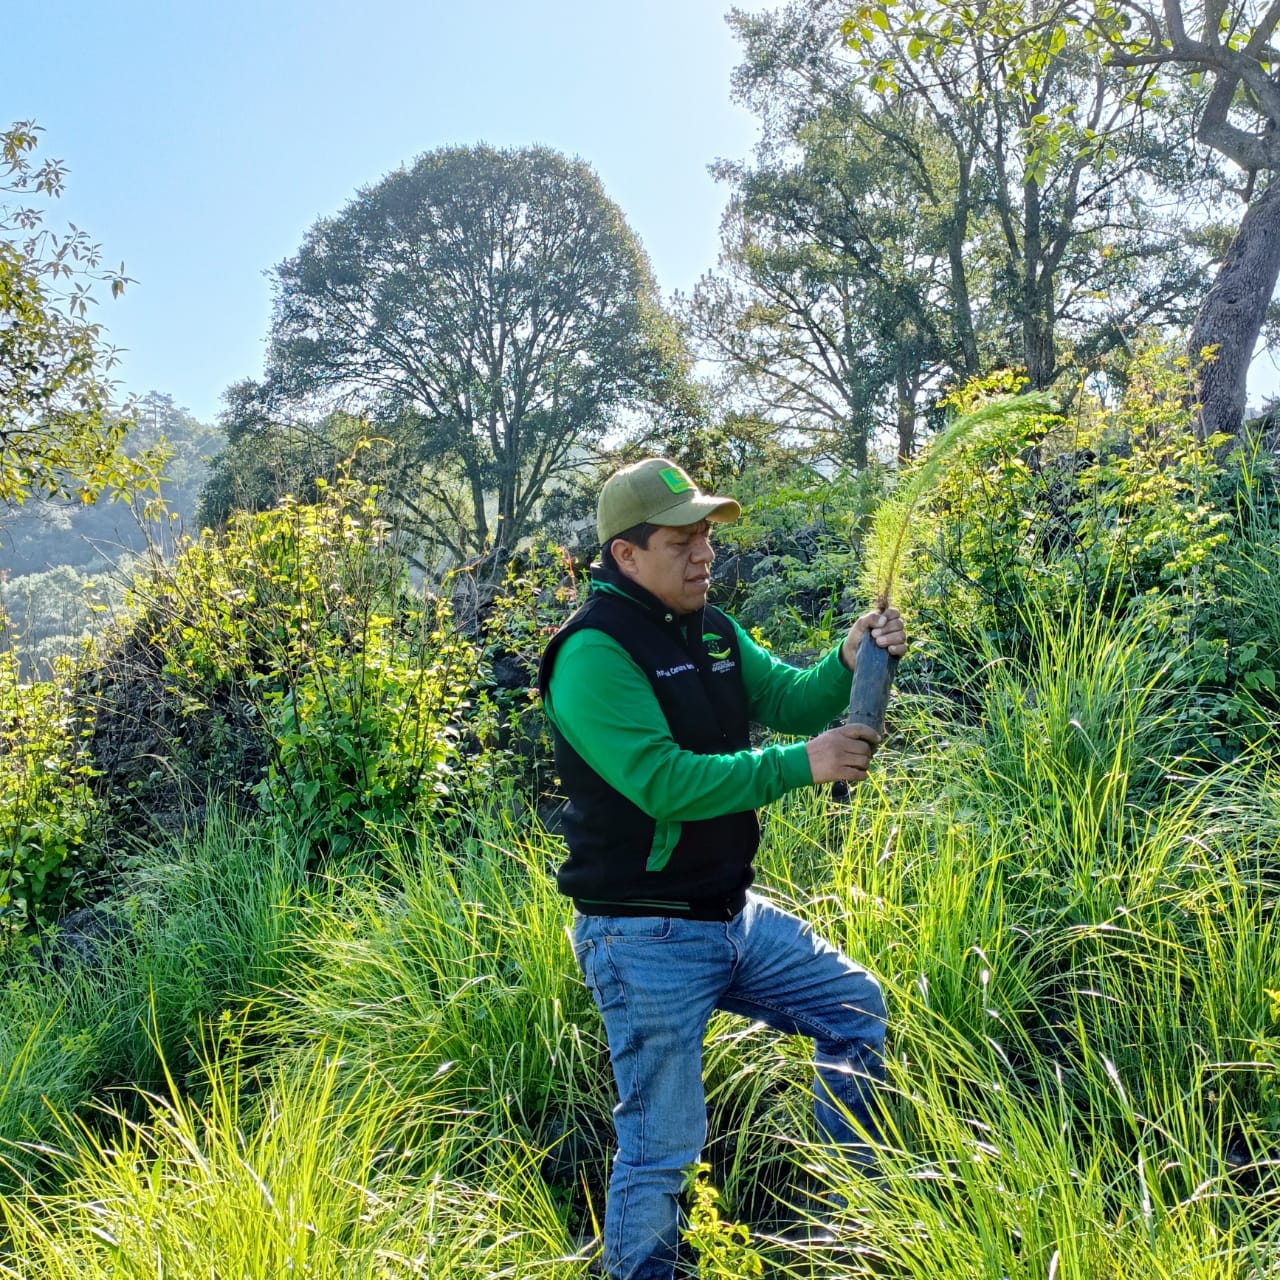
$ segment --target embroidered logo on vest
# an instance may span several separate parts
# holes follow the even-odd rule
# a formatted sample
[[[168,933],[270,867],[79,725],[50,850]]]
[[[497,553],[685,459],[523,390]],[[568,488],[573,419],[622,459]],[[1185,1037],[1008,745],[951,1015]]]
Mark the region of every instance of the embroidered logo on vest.
[[[729,658],[731,654],[730,646],[721,636],[713,632],[705,632],[702,637],[703,643],[707,653],[710,657],[721,660]]]
[[[711,668],[712,672],[719,674],[733,669],[736,665],[731,656],[732,648],[726,639],[713,632],[704,632],[702,638],[704,646],[709,657],[715,660]]]

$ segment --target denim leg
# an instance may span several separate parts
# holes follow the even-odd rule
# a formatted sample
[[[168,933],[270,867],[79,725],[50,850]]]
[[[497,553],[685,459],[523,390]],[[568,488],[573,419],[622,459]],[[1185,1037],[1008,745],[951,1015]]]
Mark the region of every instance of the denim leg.
[[[585,917],[574,922],[575,953],[604,1022],[619,1099],[614,1115],[618,1145],[610,1177],[604,1224],[604,1266],[610,1280],[672,1280],[678,1251],[678,1199],[687,1167],[698,1160],[705,1140],[707,1120],[702,1078],[702,1044],[708,1019],[727,980],[732,960],[724,925],[653,917]]]
[[[755,894],[749,894],[746,908],[729,927],[729,938],[740,952],[732,983],[719,1003],[721,1008],[747,1016],[786,1033],[807,1035],[815,1044],[814,1113],[821,1133],[857,1164],[872,1164],[867,1145],[882,1138],[877,1085],[884,1080],[885,1004],[877,980],[815,934],[807,923]]]

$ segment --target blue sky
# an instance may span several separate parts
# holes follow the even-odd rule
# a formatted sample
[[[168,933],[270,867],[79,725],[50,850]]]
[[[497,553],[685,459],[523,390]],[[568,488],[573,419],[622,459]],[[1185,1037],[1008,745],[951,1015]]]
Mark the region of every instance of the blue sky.
[[[706,172],[716,157],[745,158],[755,142],[755,121],[730,101],[730,74],[738,55],[719,0],[489,0],[484,4],[414,0],[223,0],[222,4],[121,0],[11,0],[5,8],[6,67],[0,89],[0,120],[35,119],[45,131],[41,150],[68,163],[68,190],[47,221],[80,224],[136,282],[119,300],[102,299],[96,313],[123,354],[116,372],[129,392],[164,391],[203,420],[213,419],[227,384],[259,373],[270,314],[269,269],[294,252],[316,218],[335,213],[361,188],[425,151],[450,143],[547,144],[591,163],[647,249],[662,291],[685,290],[715,262],[724,192]]]

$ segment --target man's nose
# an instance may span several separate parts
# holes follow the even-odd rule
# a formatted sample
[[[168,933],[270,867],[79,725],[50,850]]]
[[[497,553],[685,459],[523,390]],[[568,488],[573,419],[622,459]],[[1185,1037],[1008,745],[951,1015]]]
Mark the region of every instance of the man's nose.
[[[691,559],[699,563],[711,564],[716,556],[708,534],[699,534],[693,541],[691,549]]]

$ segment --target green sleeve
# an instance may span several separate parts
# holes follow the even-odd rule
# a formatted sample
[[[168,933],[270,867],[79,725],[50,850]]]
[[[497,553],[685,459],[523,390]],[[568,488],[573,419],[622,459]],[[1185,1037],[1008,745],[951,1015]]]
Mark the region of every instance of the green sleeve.
[[[561,734],[589,766],[619,792],[660,823],[694,821],[761,806],[813,781],[803,743],[780,744],[731,754],[702,755],[677,747],[647,676],[616,641],[590,628],[567,638],[557,655],[546,695],[546,711]]]
[[[811,737],[821,732],[848,707],[852,674],[841,662],[838,645],[814,666],[801,669],[779,661],[757,643],[734,621],[741,658],[743,675],[754,720],[778,732]]]

